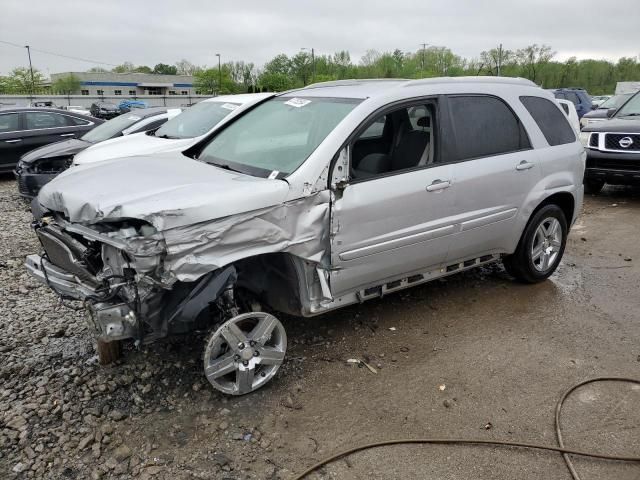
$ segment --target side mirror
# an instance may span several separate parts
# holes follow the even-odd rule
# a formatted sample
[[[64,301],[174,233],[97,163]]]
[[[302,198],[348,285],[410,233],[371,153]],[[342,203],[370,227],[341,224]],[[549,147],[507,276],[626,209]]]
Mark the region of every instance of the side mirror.
[[[617,109],[615,108],[611,108],[609,109],[608,109],[606,114],[607,116],[607,118],[610,118],[616,113]]]
[[[331,188],[335,191],[340,191],[344,189],[348,183],[349,175],[348,176],[349,168],[348,164],[349,154],[349,148],[347,145],[338,155],[338,157],[333,167],[331,179]]]
[[[596,104],[592,104],[591,106],[591,110],[596,110],[598,107],[598,105]]]

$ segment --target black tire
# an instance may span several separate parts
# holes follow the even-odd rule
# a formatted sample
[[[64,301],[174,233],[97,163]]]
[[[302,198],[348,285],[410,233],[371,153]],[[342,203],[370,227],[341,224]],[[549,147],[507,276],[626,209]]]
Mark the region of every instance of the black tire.
[[[504,257],[503,261],[506,271],[520,281],[526,283],[537,283],[546,279],[554,273],[562,258],[565,248],[568,231],[567,221],[561,208],[554,204],[548,204],[536,211],[529,221],[525,229],[515,252],[511,255]],[[560,245],[556,255],[546,267],[541,259],[534,259],[532,253],[534,242],[540,240],[536,234],[541,224],[549,226],[553,223],[550,219],[556,219],[561,229],[561,236]]]
[[[584,190],[586,194],[590,194],[594,195],[599,193],[605,185],[605,181],[594,179],[584,179]]]

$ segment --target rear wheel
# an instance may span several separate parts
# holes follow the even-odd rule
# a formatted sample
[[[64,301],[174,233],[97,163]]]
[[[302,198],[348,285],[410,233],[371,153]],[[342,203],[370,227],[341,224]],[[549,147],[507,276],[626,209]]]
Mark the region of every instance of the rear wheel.
[[[527,283],[536,283],[547,279],[556,269],[561,260],[565,247],[568,230],[566,218],[562,210],[557,205],[551,204],[543,207],[533,215],[526,227],[519,244],[514,254],[505,257],[503,262],[507,271],[517,279]]]
[[[585,194],[597,194],[601,191],[605,184],[605,182],[601,180],[591,179],[585,179],[584,184]]]

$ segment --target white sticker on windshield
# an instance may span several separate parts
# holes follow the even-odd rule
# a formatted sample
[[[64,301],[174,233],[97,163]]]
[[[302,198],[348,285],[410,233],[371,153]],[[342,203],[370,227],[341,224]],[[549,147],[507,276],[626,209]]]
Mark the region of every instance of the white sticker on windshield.
[[[276,179],[280,172],[273,170],[268,177],[268,179]]]
[[[303,107],[312,102],[311,101],[311,100],[299,98],[296,97],[284,102],[286,106],[287,105],[292,106],[298,108]]]
[[[137,121],[141,119],[141,117],[133,115],[129,116],[128,115],[127,119],[133,121]]]
[[[232,111],[238,108],[238,105],[232,104],[230,103],[226,103],[221,106],[221,108],[222,108]]]

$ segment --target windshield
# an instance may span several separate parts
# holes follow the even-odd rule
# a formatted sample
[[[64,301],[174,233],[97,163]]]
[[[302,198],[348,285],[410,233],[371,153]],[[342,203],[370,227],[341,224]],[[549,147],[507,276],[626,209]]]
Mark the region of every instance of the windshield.
[[[81,139],[88,142],[97,143],[114,137],[120,135],[123,130],[131,126],[143,118],[134,114],[127,113],[119,116],[99,125],[85,134]]]
[[[616,112],[615,117],[619,118],[622,117],[635,117],[640,116],[640,95],[637,93],[630,99]]]
[[[213,127],[233,111],[238,108],[240,104],[231,102],[221,102],[203,101],[189,108],[164,124],[161,128],[156,131],[155,136],[163,138],[191,138],[203,135],[213,128]]]
[[[598,108],[601,109],[619,108],[624,102],[630,98],[634,94],[621,94],[611,97],[602,103]]]
[[[215,137],[201,152],[199,159],[205,162],[258,176],[283,175],[289,174],[298,168],[347,114],[353,110],[360,100],[352,99],[301,97],[278,97],[265,102],[232,123]]]

